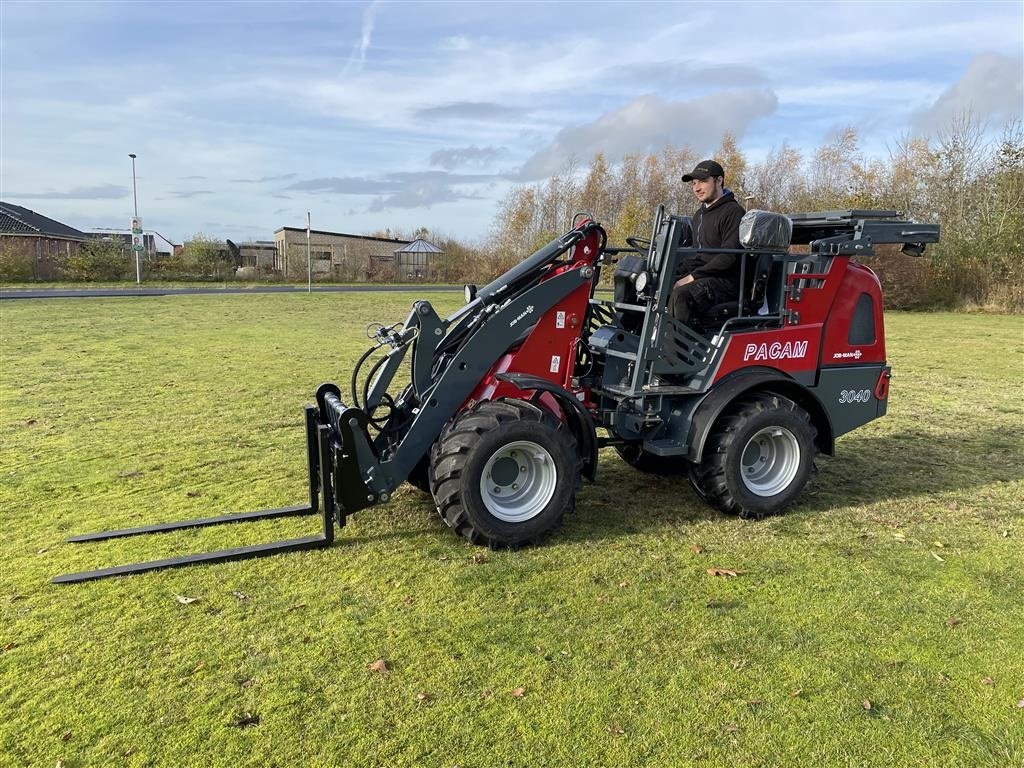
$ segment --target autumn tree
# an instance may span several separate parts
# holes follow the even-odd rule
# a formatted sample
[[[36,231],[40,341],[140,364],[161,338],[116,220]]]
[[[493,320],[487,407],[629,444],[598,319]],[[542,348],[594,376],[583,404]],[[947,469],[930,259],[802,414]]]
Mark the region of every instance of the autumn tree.
[[[909,218],[942,224],[942,243],[930,246],[923,260],[913,260],[896,250],[874,261],[893,305],[914,306],[982,304],[1024,311],[1024,259],[1019,258],[1024,245],[1024,138],[1019,122],[1006,130],[999,141],[990,142],[987,128],[968,114],[955,119],[934,137],[905,137],[897,141],[886,159],[870,156],[861,149],[857,129],[846,127],[807,155],[784,143],[759,162],[748,162],[735,137],[726,133],[714,156],[728,172],[727,184],[746,206],[784,212],[836,209],[896,209]],[[666,146],[659,154],[629,154],[613,165],[599,152],[584,173],[561,172],[542,182],[512,189],[499,207],[493,229],[501,258],[488,273],[493,277],[499,266],[510,266],[567,228],[572,211],[589,211],[603,224],[613,244],[622,244],[629,235],[648,236],[655,207],[664,203],[668,212],[690,216],[696,205],[688,186],[679,179],[701,159],[691,148]]]
[[[749,192],[749,187],[747,177],[747,162],[745,156],[739,147],[735,135],[727,131],[723,136],[721,145],[715,153],[714,158],[722,166],[726,173],[726,186],[730,188],[741,203]]]

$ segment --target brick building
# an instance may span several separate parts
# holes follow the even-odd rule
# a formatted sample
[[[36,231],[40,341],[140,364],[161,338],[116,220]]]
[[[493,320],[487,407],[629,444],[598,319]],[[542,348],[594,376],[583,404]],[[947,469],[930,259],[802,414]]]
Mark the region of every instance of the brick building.
[[[0,201],[0,253],[5,263],[22,265],[28,274],[22,275],[37,280],[53,280],[58,278],[62,269],[72,255],[76,255],[81,245],[89,238],[86,234],[74,228],[26,208]]]

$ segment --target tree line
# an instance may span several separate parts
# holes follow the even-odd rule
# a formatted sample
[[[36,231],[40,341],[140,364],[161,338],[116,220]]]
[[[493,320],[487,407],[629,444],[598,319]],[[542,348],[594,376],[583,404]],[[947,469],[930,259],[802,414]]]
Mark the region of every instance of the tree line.
[[[996,139],[989,139],[985,124],[964,114],[932,137],[905,137],[895,141],[886,159],[867,156],[861,149],[857,130],[848,127],[808,154],[786,145],[771,151],[762,162],[750,163],[732,135],[726,134],[712,156],[727,170],[726,184],[745,207],[784,212],[857,209],[897,210],[912,220],[941,224],[941,243],[929,246],[921,259],[902,254],[896,249],[879,248],[879,255],[865,261],[878,272],[886,290],[887,306],[895,308],[982,308],[1024,312],[1024,132],[1019,121],[1006,127]],[[611,243],[624,245],[627,235],[649,236],[654,209],[664,203],[669,212],[690,215],[697,205],[682,176],[703,158],[687,147],[667,147],[659,153],[629,155],[613,166],[599,153],[582,174],[572,163],[545,181],[512,189],[499,204],[490,239],[494,247],[480,254],[484,273],[495,274],[568,229],[575,213],[586,212],[605,226]]]

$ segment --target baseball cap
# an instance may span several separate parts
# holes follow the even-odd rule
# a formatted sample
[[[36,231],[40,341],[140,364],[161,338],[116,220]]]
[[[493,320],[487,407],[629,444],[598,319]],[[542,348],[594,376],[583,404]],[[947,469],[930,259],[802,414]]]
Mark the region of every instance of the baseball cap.
[[[705,180],[710,177],[724,177],[724,171],[721,165],[713,160],[706,160],[697,164],[694,169],[688,174],[682,176],[682,182],[689,182],[695,179]]]

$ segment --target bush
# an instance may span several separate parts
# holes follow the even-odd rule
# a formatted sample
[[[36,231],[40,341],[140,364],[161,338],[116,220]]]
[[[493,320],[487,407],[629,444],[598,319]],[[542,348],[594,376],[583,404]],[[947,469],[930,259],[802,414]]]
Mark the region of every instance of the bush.
[[[127,247],[121,241],[103,240],[91,240],[82,244],[76,253],[67,258],[66,277],[72,280],[83,281],[111,281],[125,279],[130,276],[134,277],[134,270]]]
[[[207,236],[201,233],[197,233],[189,240],[184,243],[182,258],[183,262],[193,272],[193,279],[208,280],[212,279],[217,281],[231,278],[234,266],[226,243]]]
[[[33,269],[32,260],[18,249],[2,244],[0,248],[0,281],[13,282],[21,282],[31,280],[33,276]]]

